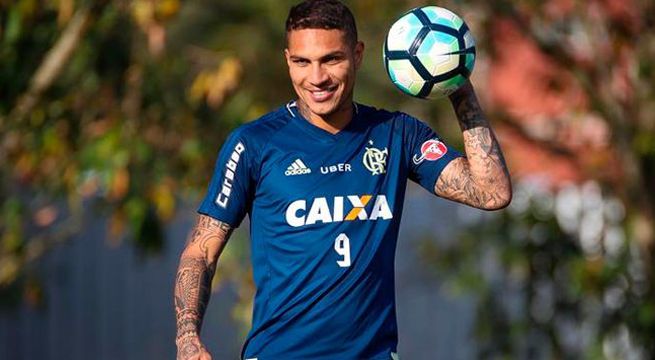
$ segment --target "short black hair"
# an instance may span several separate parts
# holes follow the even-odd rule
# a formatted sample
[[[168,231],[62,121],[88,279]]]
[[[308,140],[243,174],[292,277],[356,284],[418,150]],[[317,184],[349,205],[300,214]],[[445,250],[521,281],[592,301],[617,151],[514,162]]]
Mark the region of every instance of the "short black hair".
[[[354,46],[358,39],[356,26],[354,16],[348,7],[338,0],[306,0],[290,8],[286,23],[286,33],[287,45],[290,31],[306,29],[324,29],[328,30],[335,29],[344,31],[347,41]]]

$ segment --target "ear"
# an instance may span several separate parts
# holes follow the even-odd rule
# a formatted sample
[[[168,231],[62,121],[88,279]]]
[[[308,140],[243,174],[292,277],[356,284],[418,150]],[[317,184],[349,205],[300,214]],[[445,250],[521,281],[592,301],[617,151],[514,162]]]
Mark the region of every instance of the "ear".
[[[285,47],[284,52],[285,58],[288,66],[292,65],[291,64],[290,59],[290,53],[287,47],[286,49]]]
[[[356,69],[359,69],[363,59],[365,47],[364,43],[362,41],[358,41],[354,49],[355,65]]]

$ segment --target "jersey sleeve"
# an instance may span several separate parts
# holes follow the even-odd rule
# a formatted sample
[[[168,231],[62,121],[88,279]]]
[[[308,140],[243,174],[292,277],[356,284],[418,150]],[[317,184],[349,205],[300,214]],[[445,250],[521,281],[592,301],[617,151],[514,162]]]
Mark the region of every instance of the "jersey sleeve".
[[[226,223],[235,228],[239,226],[244,217],[250,210],[255,183],[252,163],[254,156],[252,147],[246,141],[245,137],[240,129],[236,129],[228,138],[220,151],[206,195],[199,208],[198,213],[209,216]]]
[[[407,114],[403,114],[405,125],[405,153],[408,158],[406,160],[409,167],[409,178],[417,183],[430,192],[434,194],[434,186],[442,171],[450,161],[463,156],[460,152],[449,146],[427,125],[423,122]]]

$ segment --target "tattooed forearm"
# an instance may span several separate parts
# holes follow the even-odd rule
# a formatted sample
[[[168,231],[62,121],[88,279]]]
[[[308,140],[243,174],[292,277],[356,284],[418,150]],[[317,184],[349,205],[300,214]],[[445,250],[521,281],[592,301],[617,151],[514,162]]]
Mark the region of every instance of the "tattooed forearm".
[[[190,258],[183,257],[180,262],[176,280],[175,299],[175,303],[178,321],[178,332],[198,329],[201,323],[201,319],[206,307],[207,302],[209,298],[211,281],[213,277],[215,268],[213,264],[207,264],[204,258]]]
[[[471,84],[468,83],[450,97],[463,133],[466,158],[453,161],[440,177],[435,185],[435,191],[438,195],[476,207],[486,209],[496,209],[507,206],[511,198],[511,186],[508,170],[502,152],[493,132],[477,100]]]
[[[184,359],[192,355],[200,353],[204,348],[198,340],[198,336],[207,304],[210,296],[211,283],[215,270],[217,259],[232,230],[229,225],[206,216],[201,215],[182,254],[176,277],[174,295],[177,325],[178,358]]]
[[[464,131],[478,127],[488,127],[489,125],[473,91],[472,85],[469,82],[464,85],[459,90],[452,94],[450,98],[454,108],[461,128]]]

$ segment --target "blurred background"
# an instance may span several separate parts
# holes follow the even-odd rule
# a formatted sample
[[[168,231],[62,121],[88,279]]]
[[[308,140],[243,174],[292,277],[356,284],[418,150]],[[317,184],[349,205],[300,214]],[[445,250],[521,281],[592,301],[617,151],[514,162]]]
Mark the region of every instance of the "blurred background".
[[[294,98],[283,57],[285,17],[294,0],[145,0],[123,1],[61,0],[0,0],[0,359],[174,359],[174,328],[172,296],[177,260],[210,177],[219,148],[229,131]],[[472,79],[504,150],[515,186],[514,202],[504,211],[486,213],[438,199],[410,183],[396,261],[400,356],[405,359],[651,359],[655,357],[655,57],[655,4],[652,0],[396,1],[346,1],[356,15],[361,39],[368,45],[355,96],[358,102],[406,112],[428,121],[450,144],[462,149],[461,135],[448,100],[420,101],[401,94],[387,78],[381,59],[383,37],[390,26],[403,12],[420,5],[440,5],[464,17],[476,38],[478,58]],[[217,359],[237,359],[250,321],[253,289],[246,222],[233,237],[220,260],[203,332],[204,340]]]

